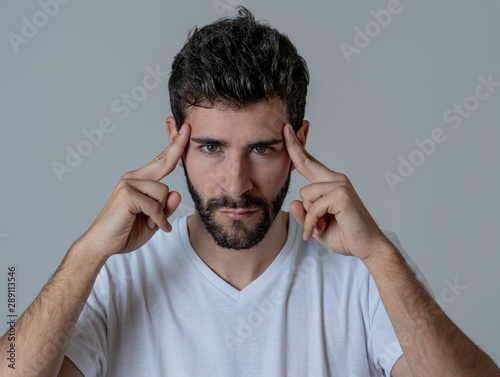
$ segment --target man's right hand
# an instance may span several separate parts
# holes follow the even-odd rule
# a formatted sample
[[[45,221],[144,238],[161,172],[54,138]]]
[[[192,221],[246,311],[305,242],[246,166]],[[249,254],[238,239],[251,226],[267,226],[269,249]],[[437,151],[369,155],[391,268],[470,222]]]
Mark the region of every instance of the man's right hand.
[[[172,172],[175,168],[180,159],[189,140],[190,132],[190,125],[185,123],[170,145],[159,155],[153,160],[142,168],[126,173],[118,183],[99,215],[91,226],[78,242],[85,243],[89,250],[105,257],[109,257],[118,253],[126,253],[136,250],[147,242],[156,232],[160,228],[167,233],[173,229],[168,220],[180,203],[181,197],[178,192],[170,191],[169,187],[159,181]]]

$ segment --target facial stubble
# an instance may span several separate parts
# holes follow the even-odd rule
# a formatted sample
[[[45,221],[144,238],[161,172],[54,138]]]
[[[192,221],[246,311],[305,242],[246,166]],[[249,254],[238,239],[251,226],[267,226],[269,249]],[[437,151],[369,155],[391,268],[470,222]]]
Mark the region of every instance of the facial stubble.
[[[184,163],[184,171],[188,188],[195,205],[196,210],[206,229],[218,246],[229,249],[240,250],[247,250],[259,244],[264,238],[268,232],[280,211],[285,198],[288,192],[291,178],[291,163],[287,178],[277,195],[269,202],[263,198],[245,194],[236,199],[225,195],[208,199],[204,202],[199,191],[195,188],[190,179]],[[243,220],[235,219],[230,221],[230,225],[222,225],[214,218],[217,211],[221,209],[248,209],[257,209],[260,213],[258,223],[254,225],[249,225]]]

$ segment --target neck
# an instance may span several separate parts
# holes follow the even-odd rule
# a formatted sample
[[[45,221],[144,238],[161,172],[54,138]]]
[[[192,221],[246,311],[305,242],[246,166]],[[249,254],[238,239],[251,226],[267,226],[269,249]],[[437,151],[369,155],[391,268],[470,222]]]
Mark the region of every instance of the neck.
[[[212,236],[208,233],[197,212],[187,218],[187,223],[190,242],[193,248],[198,255],[204,262],[208,266],[220,277],[236,289],[241,290],[260,276],[270,265],[279,253],[286,241],[288,233],[288,213],[280,211],[263,240],[257,245],[250,249],[244,250],[238,250],[222,248],[216,244]]]

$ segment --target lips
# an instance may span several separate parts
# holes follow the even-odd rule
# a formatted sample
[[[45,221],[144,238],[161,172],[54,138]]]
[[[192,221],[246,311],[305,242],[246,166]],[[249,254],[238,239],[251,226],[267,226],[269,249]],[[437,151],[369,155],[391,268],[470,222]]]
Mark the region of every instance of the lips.
[[[257,213],[257,209],[230,209],[228,210],[220,210],[219,212],[225,217],[236,219],[243,219],[248,218],[252,216],[256,213]]]
[[[234,210],[230,209],[232,210],[221,210],[221,212],[231,213],[236,214],[240,214],[250,212],[255,212],[258,210],[254,209],[242,209]]]

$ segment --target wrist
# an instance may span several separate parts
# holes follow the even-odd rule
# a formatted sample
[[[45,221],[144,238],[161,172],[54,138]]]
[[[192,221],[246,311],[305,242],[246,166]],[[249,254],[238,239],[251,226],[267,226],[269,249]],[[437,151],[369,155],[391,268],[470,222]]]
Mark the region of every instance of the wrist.
[[[89,263],[90,261],[93,265],[95,262],[98,266],[102,267],[109,257],[103,253],[99,250],[83,236],[73,243],[68,253],[79,259],[84,263]]]
[[[362,260],[365,265],[372,274],[375,270],[386,267],[399,260],[401,260],[402,257],[399,251],[390,240],[385,237],[375,244],[373,247],[373,251],[367,257]]]

